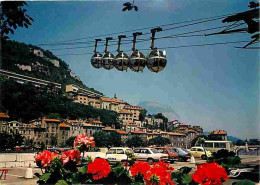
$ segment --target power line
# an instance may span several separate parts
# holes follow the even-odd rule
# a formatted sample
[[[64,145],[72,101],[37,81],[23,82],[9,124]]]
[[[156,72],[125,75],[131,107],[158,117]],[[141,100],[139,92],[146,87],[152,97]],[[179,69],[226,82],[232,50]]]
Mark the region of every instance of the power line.
[[[231,44],[240,43],[251,42],[249,41],[228,41],[230,42],[225,42],[213,43],[197,44],[191,45],[175,46],[169,46],[158,48],[156,49],[174,49],[181,48],[198,47],[211,46],[220,45]],[[55,56],[59,56],[76,55],[91,55],[94,53],[73,53],[69,54],[65,54],[57,55]],[[149,50],[151,50],[146,48],[144,49],[140,49],[138,50],[144,51]],[[125,52],[127,52],[132,50],[128,50]],[[116,52],[115,50],[114,52]]]
[[[233,14],[228,14],[219,16],[215,16],[206,18],[194,19],[194,20],[178,22],[174,23],[160,25],[147,27],[143,28],[136,29],[123,31],[111,33],[109,34],[98,35],[94,36],[86,37],[75,39],[66,40],[58,42],[46,43],[37,44],[39,45],[37,46],[49,45],[66,44],[68,44],[68,42],[73,41],[83,40],[93,38],[98,38],[110,35],[120,34],[125,33],[137,31],[149,29],[156,27],[163,27],[172,25],[176,25],[185,23],[189,23],[197,21],[202,21],[202,20],[206,21],[211,21],[211,19],[216,20],[224,18],[228,16],[236,14],[237,13],[231,13]],[[88,42],[94,42],[92,41],[85,41]]]

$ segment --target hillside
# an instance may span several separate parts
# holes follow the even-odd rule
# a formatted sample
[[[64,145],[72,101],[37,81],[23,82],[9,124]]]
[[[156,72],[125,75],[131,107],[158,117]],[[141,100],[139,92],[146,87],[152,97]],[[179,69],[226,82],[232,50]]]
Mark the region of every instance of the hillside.
[[[92,88],[87,87],[81,80],[72,74],[67,63],[64,61],[57,57],[47,50],[46,51],[41,48],[37,47],[38,46],[29,45],[15,41],[5,41],[2,44],[2,52],[1,69],[15,72],[20,74],[42,79],[55,82],[62,84],[62,89],[64,92],[66,84],[74,84],[92,91],[103,94]],[[43,56],[38,56],[33,53],[34,49],[40,50],[43,52]],[[26,66],[30,66],[31,70],[22,70],[18,67],[23,65]],[[59,67],[56,67],[50,60],[57,60],[59,63]]]

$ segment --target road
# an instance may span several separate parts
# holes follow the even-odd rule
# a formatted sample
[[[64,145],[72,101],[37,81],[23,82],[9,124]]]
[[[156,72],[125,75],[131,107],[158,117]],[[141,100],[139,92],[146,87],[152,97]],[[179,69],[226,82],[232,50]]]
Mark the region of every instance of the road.
[[[7,180],[0,180],[0,185],[35,185],[38,179],[39,178],[35,177],[32,179],[26,179],[24,178],[27,167],[15,167],[13,168],[8,168]],[[260,163],[260,156],[240,156],[242,159],[242,164],[253,165],[259,165]],[[197,169],[196,168],[195,164],[191,164],[190,162],[177,162],[173,164],[170,165],[176,170],[184,166],[192,167],[193,169],[193,171]],[[223,184],[226,185],[232,185],[232,182],[238,181],[235,179],[229,179],[228,181]],[[39,168],[37,168],[33,167],[33,172],[35,173],[37,172],[41,174],[41,172]],[[205,160],[196,159],[196,163],[205,163]],[[258,183],[256,182],[256,184],[260,184]]]

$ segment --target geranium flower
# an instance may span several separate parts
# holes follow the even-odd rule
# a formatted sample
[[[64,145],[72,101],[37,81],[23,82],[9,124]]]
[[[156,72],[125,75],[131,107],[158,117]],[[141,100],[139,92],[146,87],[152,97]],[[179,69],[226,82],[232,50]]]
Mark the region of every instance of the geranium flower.
[[[109,172],[110,174],[111,169],[109,164],[105,159],[99,158],[97,159],[96,159],[92,162],[88,164],[88,169],[86,173],[92,173],[93,177],[94,180],[98,180],[108,176]]]
[[[141,175],[145,175],[150,168],[151,168],[149,164],[147,162],[137,161],[137,162],[133,164],[130,168],[131,175],[134,176],[138,175],[140,173]]]
[[[167,163],[163,162],[165,161],[160,161],[158,162],[153,164],[154,167],[161,167],[165,169],[166,171],[171,172],[175,169],[169,165],[171,164]]]
[[[215,163],[207,163],[200,165],[197,166],[197,169],[194,174],[191,175],[191,178],[196,182],[202,185],[220,185],[225,181],[227,181],[228,177],[225,168],[221,167],[221,166],[214,162]]]
[[[50,165],[51,161],[56,157],[59,157],[59,155],[51,152],[47,150],[46,150],[42,152],[41,152],[38,154],[37,155],[35,158],[36,162],[39,162],[40,161],[42,166],[45,167],[51,166]]]
[[[167,171],[167,168],[165,168],[165,165],[158,165],[158,164],[154,166],[148,171],[147,172],[144,177],[144,181],[145,181],[147,185],[159,184],[162,185],[174,185],[174,184],[171,179],[171,175],[170,172]]]
[[[63,165],[64,165],[71,160],[72,161],[76,162],[77,163],[79,162],[80,156],[80,152],[78,150],[75,149],[69,150],[63,153],[62,152],[61,159],[63,163]]]
[[[95,147],[94,137],[87,137],[86,134],[79,134],[81,135],[77,135],[74,141],[74,148],[80,145],[81,147],[81,145],[85,145],[87,147]]]

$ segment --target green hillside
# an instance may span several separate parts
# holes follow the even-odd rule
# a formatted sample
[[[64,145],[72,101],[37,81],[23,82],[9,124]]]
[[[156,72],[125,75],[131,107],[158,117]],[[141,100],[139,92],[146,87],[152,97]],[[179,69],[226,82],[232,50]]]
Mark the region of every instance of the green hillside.
[[[36,46],[26,44],[15,41],[5,41],[2,44],[2,52],[1,69],[15,72],[20,74],[29,76],[46,80],[56,82],[62,84],[62,89],[64,92],[66,84],[74,84],[92,91],[102,94],[94,89],[88,87],[84,85],[82,81],[75,78],[70,75],[69,67],[66,62],[57,57],[47,50],[46,51]],[[41,65],[42,70],[32,69],[32,71],[26,71],[20,70],[17,64],[22,65],[38,66]],[[32,53],[33,49],[39,49],[43,51],[44,57],[39,57]],[[48,59],[55,59],[59,61],[60,67],[55,67]]]

